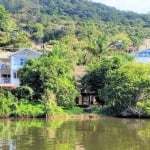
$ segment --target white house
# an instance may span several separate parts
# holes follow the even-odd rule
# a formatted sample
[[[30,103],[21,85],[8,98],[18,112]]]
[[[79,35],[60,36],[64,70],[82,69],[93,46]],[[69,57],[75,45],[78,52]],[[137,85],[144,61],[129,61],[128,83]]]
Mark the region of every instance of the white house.
[[[144,50],[133,53],[132,52],[133,57],[134,55],[135,61],[143,63],[149,63],[150,61],[150,49],[145,49],[147,50]]]
[[[23,48],[25,49],[20,49],[19,51],[12,53],[7,57],[9,58],[6,58],[5,63],[3,58],[0,58],[1,62],[0,63],[0,86],[3,85],[7,85],[9,84],[15,87],[18,86],[19,86],[20,82],[17,75],[18,70],[23,67],[26,61],[32,58],[35,58],[36,59],[40,57],[42,55],[36,51],[32,50],[33,49]],[[7,61],[7,65],[6,63]]]
[[[6,83],[10,83],[10,55],[13,53],[9,52],[0,51],[0,84]]]

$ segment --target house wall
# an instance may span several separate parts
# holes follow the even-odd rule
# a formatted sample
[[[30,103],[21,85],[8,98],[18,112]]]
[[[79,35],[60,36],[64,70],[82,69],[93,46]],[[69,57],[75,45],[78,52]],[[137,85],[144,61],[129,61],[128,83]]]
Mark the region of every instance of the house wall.
[[[12,55],[11,60],[11,84],[18,86],[20,83],[20,82],[17,76],[17,71],[22,67],[24,66],[21,66],[19,60],[21,60],[17,57],[13,57]]]
[[[19,86],[20,84],[19,77],[18,79],[18,74],[17,74],[19,69],[23,67],[28,60],[32,58],[39,58],[40,56],[40,54],[35,53],[32,51],[27,49],[22,51],[21,51],[17,53],[16,54],[11,56],[11,84],[16,85],[14,86]]]
[[[0,84],[10,83],[10,59],[8,58],[0,58]],[[0,54],[1,56],[1,52]]]
[[[10,83],[10,69],[0,69],[0,84],[3,83]]]
[[[150,61],[150,49],[145,49],[147,50],[143,50],[136,52],[131,53],[133,56],[135,60],[136,61],[142,63],[149,63]]]
[[[146,57],[138,56],[139,57],[135,57],[135,61],[142,63],[149,63],[150,61],[150,57]]]

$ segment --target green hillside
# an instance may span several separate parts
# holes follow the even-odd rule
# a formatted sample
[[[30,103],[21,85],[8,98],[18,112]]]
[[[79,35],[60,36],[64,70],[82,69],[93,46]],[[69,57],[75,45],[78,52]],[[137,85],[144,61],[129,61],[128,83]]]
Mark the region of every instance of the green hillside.
[[[38,117],[62,113],[64,112],[60,107],[66,108],[71,110],[76,105],[75,100],[78,95],[79,97],[80,90],[85,91],[94,91],[97,102],[102,104],[106,103],[106,107],[104,107],[104,114],[107,106],[109,108],[108,113],[117,115],[123,112],[129,112],[133,110],[134,114],[139,113],[139,118],[143,114],[150,114],[149,110],[150,88],[150,69],[147,64],[138,63],[132,62],[133,59],[129,52],[137,50],[142,43],[150,39],[150,15],[138,14],[131,12],[120,11],[112,7],[109,7],[99,3],[95,3],[85,0],[0,0],[0,50],[15,51],[20,48],[31,47],[37,50],[42,50],[43,54],[39,59],[32,59],[28,61],[24,67],[17,72],[19,78],[22,86],[18,87],[12,94],[5,91],[0,91],[1,96],[0,101],[0,116],[4,117],[11,116],[25,116]],[[85,76],[80,80],[85,71],[85,66],[89,66]],[[74,66],[80,66],[76,71]],[[93,111],[98,112],[97,108]]]
[[[69,17],[73,19],[87,19],[107,21],[111,21],[117,23],[123,23],[123,24],[138,20],[143,21],[150,21],[148,15],[142,15],[131,12],[125,12],[114,9],[116,8],[106,6],[102,4],[98,3],[94,3],[86,0],[0,0],[0,4],[4,5],[7,10],[14,14],[19,14],[26,13],[32,15],[39,15],[39,13],[48,15],[52,16],[53,15],[57,15],[62,16]]]
[[[138,14],[132,12],[128,12],[120,11],[112,7],[109,7],[99,3],[94,3],[90,1],[84,0],[0,0],[0,4],[3,5],[0,10],[5,17],[1,17],[0,20],[1,22],[5,22],[5,24],[1,24],[0,41],[0,47],[9,47],[14,48],[27,47],[31,47],[42,44],[47,45],[60,44],[67,49],[76,51],[78,56],[78,61],[81,63],[88,63],[88,61],[92,56],[97,54],[105,49],[116,49],[128,51],[131,48],[138,49],[139,45],[142,43],[145,38],[149,38],[150,30],[149,26],[150,22],[150,15]],[[121,41],[121,44],[118,42]]]

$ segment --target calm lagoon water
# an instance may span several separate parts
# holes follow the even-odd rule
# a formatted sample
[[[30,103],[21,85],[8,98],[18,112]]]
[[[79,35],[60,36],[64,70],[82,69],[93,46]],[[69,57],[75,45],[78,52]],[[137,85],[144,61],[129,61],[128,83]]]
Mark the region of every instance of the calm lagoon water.
[[[21,121],[15,120],[12,121],[8,120],[0,120],[0,150],[150,150],[150,120],[128,119],[108,118],[104,118],[106,117],[96,120],[71,120],[67,121],[63,120],[25,120]]]

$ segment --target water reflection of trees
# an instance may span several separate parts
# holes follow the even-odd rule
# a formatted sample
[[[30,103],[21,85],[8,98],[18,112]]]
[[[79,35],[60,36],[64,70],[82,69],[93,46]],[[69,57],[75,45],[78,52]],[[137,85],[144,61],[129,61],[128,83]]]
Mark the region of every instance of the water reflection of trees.
[[[42,150],[80,150],[78,149],[87,150],[96,150],[100,149],[105,150],[111,149],[112,150],[119,150],[123,149],[128,150],[139,150],[143,149],[145,150],[149,150],[150,142],[150,124],[148,120],[123,119],[107,118],[103,118],[99,120],[80,120],[76,121],[50,120],[49,121],[43,120],[33,120],[11,121],[0,121],[0,149],[8,149],[13,150],[12,148],[21,150],[25,148],[28,150],[35,150],[33,149]]]
[[[45,150],[49,149],[45,146],[49,145],[48,142],[49,142],[47,137],[54,138],[55,138],[55,130],[64,122],[62,121],[54,121],[50,123],[42,120],[23,120],[21,121],[1,121],[0,124],[0,139],[2,139],[3,141],[0,140],[0,144],[3,149],[11,149],[9,148],[5,148],[6,146],[8,147],[12,147],[11,145],[12,143],[8,142],[11,140],[13,140],[15,144],[13,144],[15,148],[18,149],[23,149],[25,148],[31,150],[35,149],[40,150],[41,148],[41,150],[45,149]]]
[[[101,120],[97,122],[96,129],[91,135],[87,134],[84,142],[85,144],[86,150],[97,150],[97,148],[104,150],[109,150],[107,149],[115,150],[119,150],[123,149],[128,150],[142,150],[140,149],[148,150],[150,145],[150,139],[145,139],[144,143],[143,140],[144,139],[141,139],[137,133],[141,130],[141,129],[146,130],[145,125],[149,122],[144,123],[143,120],[128,120],[121,119],[109,118],[107,119],[101,119]]]

